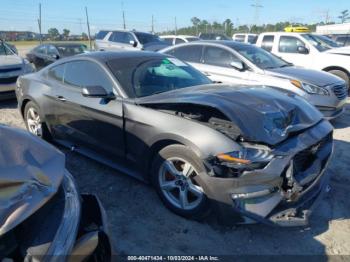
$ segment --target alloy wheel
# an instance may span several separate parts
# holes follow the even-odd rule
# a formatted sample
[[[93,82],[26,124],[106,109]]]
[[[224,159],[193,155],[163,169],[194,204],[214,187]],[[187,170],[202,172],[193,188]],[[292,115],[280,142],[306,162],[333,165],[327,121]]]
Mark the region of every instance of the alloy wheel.
[[[31,107],[27,110],[26,119],[29,132],[37,136],[42,137],[43,133],[42,127],[42,123],[40,117],[40,116],[35,108]]]
[[[163,194],[168,201],[174,206],[181,209],[188,210],[194,209],[199,206],[204,196],[203,188],[195,182],[194,178],[198,173],[195,169],[190,163],[183,159],[177,158],[169,158],[163,162],[159,171],[159,182],[160,188]]]

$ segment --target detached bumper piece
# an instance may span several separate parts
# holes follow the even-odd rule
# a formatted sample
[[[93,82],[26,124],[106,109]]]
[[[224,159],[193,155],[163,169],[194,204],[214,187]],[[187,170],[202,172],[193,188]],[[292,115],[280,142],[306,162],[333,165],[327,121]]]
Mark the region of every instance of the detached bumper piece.
[[[104,210],[96,196],[84,194],[79,195],[71,175],[66,173],[62,182],[62,186],[59,191],[53,198],[28,220],[16,229],[19,249],[21,250],[19,256],[23,256],[25,261],[107,261],[111,261],[113,252],[110,240],[108,234],[106,215]]]

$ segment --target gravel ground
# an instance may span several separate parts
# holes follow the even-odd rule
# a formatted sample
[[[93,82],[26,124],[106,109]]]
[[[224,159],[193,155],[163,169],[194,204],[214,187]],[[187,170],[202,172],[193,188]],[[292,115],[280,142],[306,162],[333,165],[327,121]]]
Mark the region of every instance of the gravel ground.
[[[66,154],[67,160],[67,168],[75,177],[81,192],[96,193],[103,203],[109,218],[111,234],[114,240],[116,250],[119,254],[138,255],[170,254],[177,255],[203,255],[261,255],[289,255],[350,255],[350,201],[346,198],[349,194],[349,177],[350,163],[349,159],[350,147],[350,101],[348,101],[347,110],[344,115],[334,122],[335,130],[335,151],[330,165],[327,171],[332,175],[331,184],[332,190],[325,197],[311,218],[311,226],[304,228],[281,228],[265,226],[260,224],[227,228],[214,224],[200,223],[184,219],[173,214],[164,207],[151,187],[94,161],[77,154],[61,148]],[[16,101],[10,102],[0,102],[0,122],[17,127],[24,128],[23,122],[16,108]],[[349,257],[341,257],[346,261]]]

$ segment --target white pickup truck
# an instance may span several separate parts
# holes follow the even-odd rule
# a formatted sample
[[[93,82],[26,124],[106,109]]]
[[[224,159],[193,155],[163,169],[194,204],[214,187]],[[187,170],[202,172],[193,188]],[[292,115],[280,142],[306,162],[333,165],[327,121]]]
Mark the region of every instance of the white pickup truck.
[[[332,48],[320,37],[317,35],[309,33],[299,33],[277,32],[271,32],[269,33],[264,33],[259,35],[256,45],[274,54],[295,65],[307,68],[326,71],[335,75],[345,80],[349,86],[350,72],[350,58],[348,52],[341,52],[342,49]]]

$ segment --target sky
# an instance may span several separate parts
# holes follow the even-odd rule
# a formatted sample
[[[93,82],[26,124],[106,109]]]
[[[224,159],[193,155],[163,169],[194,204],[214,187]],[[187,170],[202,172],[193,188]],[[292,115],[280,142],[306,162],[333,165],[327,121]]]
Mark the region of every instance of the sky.
[[[174,29],[176,19],[178,28],[191,25],[190,19],[195,16],[201,19],[205,19],[211,22],[215,21],[222,22],[228,17],[235,25],[254,24],[256,20],[256,13],[253,5],[256,1],[248,0],[122,0],[0,0],[0,30],[22,30],[38,32],[38,24],[39,2],[42,7],[42,22],[43,34],[51,27],[56,27],[61,32],[63,28],[69,29],[72,35],[87,31],[85,12],[84,8],[87,7],[89,16],[92,34],[101,29],[119,29],[123,27],[122,10],[125,9],[126,24],[127,28],[147,31],[151,30],[152,14],[154,18],[154,26],[156,32]],[[350,9],[350,0],[307,0],[302,1],[276,0],[257,0],[262,7],[259,9],[258,24],[269,23],[274,23],[287,20],[296,23],[314,23],[326,20],[327,12],[331,21],[339,22],[337,18],[342,10]]]

